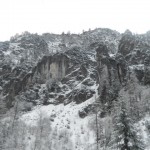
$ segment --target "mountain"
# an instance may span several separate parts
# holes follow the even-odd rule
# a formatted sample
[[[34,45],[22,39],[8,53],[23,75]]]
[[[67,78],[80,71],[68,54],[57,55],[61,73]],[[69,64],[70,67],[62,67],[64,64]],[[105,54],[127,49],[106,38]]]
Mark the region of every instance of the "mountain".
[[[100,150],[104,149],[109,150],[141,149],[146,150],[150,149],[149,141],[150,133],[150,117],[149,115],[150,109],[150,36],[149,31],[145,34],[134,34],[128,30],[123,34],[106,28],[98,28],[98,29],[86,31],[81,34],[62,33],[61,35],[46,33],[40,35],[27,32],[11,37],[10,41],[0,42],[0,136],[0,149],[23,150]]]

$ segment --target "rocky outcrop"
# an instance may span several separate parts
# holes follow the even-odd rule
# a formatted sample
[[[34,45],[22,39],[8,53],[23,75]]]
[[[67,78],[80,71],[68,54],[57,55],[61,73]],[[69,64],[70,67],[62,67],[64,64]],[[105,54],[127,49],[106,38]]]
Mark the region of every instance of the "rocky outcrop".
[[[69,67],[69,59],[66,55],[62,54],[56,54],[58,55],[50,56],[44,56],[41,61],[37,64],[37,66],[33,68],[31,73],[26,76],[23,80],[24,85],[28,85],[36,83],[41,83],[39,84],[46,83],[47,80],[60,80],[64,77],[65,77],[67,70]]]
[[[20,91],[25,91],[31,87],[33,87],[35,83],[36,84],[44,84],[48,81],[52,82],[53,81],[58,81],[62,79],[66,74],[67,70],[69,67],[69,59],[66,55],[62,54],[57,54],[59,55],[49,56],[44,56],[42,60],[32,69],[31,73],[26,74],[23,79],[21,78],[11,78],[11,73],[13,77],[15,73],[16,75],[17,73],[17,71],[10,72],[9,77],[10,77],[8,83],[3,85],[3,93],[4,95],[8,94],[7,99],[7,103],[11,103],[9,105],[11,106],[12,101],[13,102],[15,95],[18,95]],[[9,96],[12,95],[14,96]],[[32,93],[31,95],[33,95]]]
[[[93,90],[83,88],[81,89],[76,89],[72,91],[72,92],[67,95],[67,96],[70,101],[74,101],[78,104],[79,104],[87,100],[93,96],[94,93],[95,95],[95,91]]]
[[[109,103],[116,98],[117,94],[117,92],[122,84],[124,84],[127,72],[127,70],[126,65],[124,61],[121,57],[122,56],[116,56],[116,59],[109,56],[108,51],[107,45],[101,44],[96,51],[97,53],[96,57],[97,59],[97,68],[99,80],[98,82],[100,86],[99,85],[100,102],[104,104],[109,102]]]
[[[149,34],[141,35],[133,35],[128,29],[122,36],[122,37],[119,44],[118,50],[119,56],[121,53],[122,58],[126,61],[127,66],[128,66],[130,71],[132,72],[134,69],[134,72],[139,81],[144,83],[145,84],[149,84],[150,82],[149,76],[150,68],[149,70],[149,65],[150,59],[149,61],[150,53],[150,48],[149,39],[148,41]],[[143,66],[145,67],[142,67]]]
[[[150,86],[150,54],[146,59],[145,57],[144,64],[144,84],[147,84],[145,85],[149,84]]]
[[[36,34],[25,33],[22,35],[17,35],[8,42],[0,43],[2,61],[0,64],[0,78],[1,94],[5,97],[6,101],[5,102],[11,107],[15,98],[18,94],[23,101],[27,101],[35,104],[39,103],[45,105],[62,103],[67,104],[73,101],[79,104],[91,98],[96,92],[96,82],[99,86],[98,91],[99,95],[99,99],[102,104],[107,104],[107,109],[111,105],[112,101],[116,100],[119,91],[121,87],[125,86],[130,78],[130,74],[134,72],[139,82],[141,83],[150,84],[149,73],[149,59],[150,45],[148,39],[148,35],[135,35],[128,31],[121,35],[118,32],[107,29],[94,29],[96,30],[85,32],[81,35],[67,34],[58,35],[50,34],[44,34],[40,36]]]
[[[134,35],[128,30],[123,34],[118,46],[118,50],[116,54],[114,55],[110,55],[110,53],[109,49],[105,43],[103,43],[99,44],[97,49],[96,49],[97,71],[99,87],[99,99],[101,103],[101,104],[105,104],[102,108],[109,110],[112,103],[112,101],[117,99],[118,95],[118,93],[122,87],[126,86],[129,80],[130,82],[130,77],[134,75],[134,76],[140,84],[150,84],[150,67],[149,69],[150,63],[150,55],[149,57],[150,51],[150,47],[148,42],[144,36],[140,35]],[[144,38],[145,40],[142,39]]]
[[[124,56],[128,54],[132,51],[134,50],[132,49],[134,49],[136,45],[136,41],[135,37],[132,33],[131,31],[127,30],[126,30],[125,34],[124,32],[121,39],[119,43],[118,52],[122,54]]]

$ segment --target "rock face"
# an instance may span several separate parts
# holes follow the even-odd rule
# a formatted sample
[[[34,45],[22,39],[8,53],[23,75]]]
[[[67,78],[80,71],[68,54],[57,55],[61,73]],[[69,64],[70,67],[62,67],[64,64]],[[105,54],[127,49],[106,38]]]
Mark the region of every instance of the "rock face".
[[[2,58],[0,62],[0,92],[2,96],[2,99],[7,108],[12,107],[16,101],[16,97],[20,99],[20,101],[24,101],[35,104],[45,104],[43,105],[63,103],[67,104],[73,101],[79,104],[93,97],[97,90],[96,85],[99,85],[98,89],[99,99],[102,104],[107,104],[108,108],[115,99],[117,98],[120,88],[126,85],[130,77],[131,72],[133,71],[139,82],[146,84],[150,84],[150,74],[149,61],[150,47],[149,34],[143,35],[134,35],[129,31],[127,31],[121,35],[117,32],[109,29],[96,29],[96,30],[85,32],[79,35],[71,34],[64,34],[60,35],[50,34],[44,34],[40,36],[36,34],[31,34],[26,32],[21,35],[14,36],[9,42],[0,42],[0,57]]]
[[[148,39],[148,35],[147,34],[143,35],[133,35],[130,31],[126,31],[122,36],[122,37],[119,44],[118,51],[122,56],[126,62],[126,63],[130,69],[132,68],[136,73],[139,80],[144,82],[145,84],[149,83],[149,63],[150,47],[150,43]]]
[[[68,99],[70,99],[74,101],[78,104],[79,104],[87,100],[93,96],[94,93],[95,95],[95,91],[93,90],[91,90],[83,88],[82,89],[78,89],[74,90],[70,93],[68,95]]]
[[[29,85],[37,83],[42,84],[46,83],[47,80],[60,80],[65,77],[66,73],[67,75],[67,70],[69,67],[69,59],[66,55],[62,54],[57,54],[53,56],[44,56],[41,61],[37,64],[37,66],[33,68],[31,73],[27,74],[23,80],[23,85],[31,86]]]
[[[119,44],[118,52],[122,54],[123,55],[127,55],[133,51],[136,45],[136,40],[134,36],[133,34],[132,36],[132,31],[131,33],[128,29],[127,32],[126,30],[122,37]]]
[[[149,84],[150,78],[149,80],[150,74],[149,75],[150,69],[150,67],[149,69],[150,63],[149,55],[150,53],[150,48],[149,44],[145,38],[141,35],[133,35],[130,31],[126,31],[122,36],[118,45],[118,50],[116,54],[114,55],[110,55],[109,52],[109,48],[103,43],[99,44],[97,49],[96,50],[97,71],[98,75],[99,91],[99,98],[101,103],[106,105],[106,103],[108,107],[105,109],[110,109],[110,108],[112,101],[116,100],[118,96],[118,93],[122,87],[123,88],[127,84],[130,79],[131,74],[135,74],[135,78],[142,84]],[[144,38],[145,40],[142,39]]]
[[[25,91],[30,88],[36,84],[44,84],[48,81],[50,82],[54,81],[58,81],[62,79],[66,74],[69,67],[69,60],[67,56],[62,54],[57,54],[59,55],[49,56],[44,56],[40,62],[38,62],[37,66],[32,69],[31,73],[27,73],[23,78],[23,79],[18,77],[16,78],[10,79],[9,83],[5,84],[3,90],[10,95],[11,95],[15,96],[19,94],[19,92]],[[8,102],[11,107],[11,102],[13,102],[12,97],[8,96],[7,99]],[[17,73],[17,70],[14,71],[10,73],[10,75],[14,75],[14,77]],[[5,70],[7,70],[6,68]],[[31,94],[32,96],[32,93]]]
[[[147,58],[145,58],[144,63],[144,83],[146,84],[150,84],[150,56],[149,54]]]
[[[124,59],[117,55],[116,56],[115,58],[109,56],[108,51],[108,49],[106,45],[100,44],[96,51],[97,53],[96,57],[97,59],[97,69],[99,80],[98,82],[100,86],[99,87],[100,100],[102,104],[110,103],[117,98],[117,96],[119,89],[124,82],[126,77],[127,71],[126,62],[125,64]]]

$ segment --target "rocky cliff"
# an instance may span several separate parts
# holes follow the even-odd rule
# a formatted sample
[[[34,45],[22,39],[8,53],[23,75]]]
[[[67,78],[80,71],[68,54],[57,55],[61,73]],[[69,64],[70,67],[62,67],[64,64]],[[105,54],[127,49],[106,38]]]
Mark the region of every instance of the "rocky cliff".
[[[97,29],[77,35],[75,34],[66,34],[58,35],[46,33],[42,35],[32,34],[26,32],[21,35],[13,36],[10,41],[0,43],[0,112],[2,119],[6,118],[10,112],[14,112],[14,120],[18,120],[23,118],[24,122],[28,127],[28,122],[35,119],[31,114],[35,112],[37,116],[37,110],[44,111],[48,109],[44,118],[50,117],[53,133],[56,126],[59,128],[59,135],[61,127],[65,132],[64,126],[71,129],[68,134],[72,134],[77,138],[78,130],[83,132],[83,126],[89,130],[91,129],[88,127],[89,117],[93,119],[98,116],[97,120],[103,125],[102,129],[106,131],[105,136],[100,139],[100,143],[107,140],[108,149],[110,148],[109,141],[111,141],[109,127],[114,123],[112,121],[115,105],[123,100],[128,106],[128,113],[135,119],[134,123],[139,121],[147,115],[149,110],[150,76],[150,46],[149,33],[138,35],[132,33],[128,30],[122,34],[109,29]],[[83,146],[86,140],[81,140],[79,145],[77,139],[73,139],[72,149],[87,149],[88,146]],[[88,144],[93,145],[97,141],[95,131],[92,130],[92,132],[80,133],[85,135],[80,138],[85,138],[90,133],[92,138],[88,140]],[[80,129],[74,125],[75,120],[72,120],[71,117],[76,117],[79,126],[81,125]],[[51,149],[64,149],[62,148],[56,148],[55,141]],[[131,103],[136,107],[135,111],[131,110]],[[68,120],[68,124],[64,122],[63,115]],[[92,121],[90,127],[96,128]],[[33,138],[31,142],[33,144],[36,140]],[[32,149],[32,144],[30,147],[25,149]],[[37,123],[32,122],[31,126]],[[104,148],[103,143],[100,148]],[[63,142],[64,137],[60,137],[62,140]],[[93,150],[97,147],[92,146]],[[26,140],[28,144],[30,139]],[[5,144],[10,143],[7,140]],[[137,116],[132,114],[139,114]],[[19,117],[16,119],[16,115]],[[58,121],[60,118],[61,122]],[[141,112],[138,111],[139,108]]]

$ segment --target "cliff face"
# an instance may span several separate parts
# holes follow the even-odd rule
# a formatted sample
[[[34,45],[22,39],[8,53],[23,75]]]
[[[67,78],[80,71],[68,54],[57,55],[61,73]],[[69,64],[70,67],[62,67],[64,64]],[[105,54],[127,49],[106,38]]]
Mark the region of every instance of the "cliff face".
[[[44,56],[40,62],[38,62],[37,66],[33,68],[31,73],[27,74],[23,80],[23,86],[25,85],[30,86],[30,84],[34,84],[37,83],[42,84],[46,83],[47,80],[60,80],[65,77],[66,73],[67,75],[67,70],[69,67],[69,59],[66,55],[62,54],[57,54],[59,55],[49,56]]]
[[[150,83],[149,82],[149,76],[148,78],[149,70],[149,60],[150,48],[150,44],[148,40],[148,34],[142,35],[134,35],[129,31],[128,31],[124,33],[120,41],[119,47],[118,48],[118,52],[123,56],[127,63],[129,68],[132,69],[130,68],[134,69],[139,80],[144,82],[144,84]]]
[[[110,108],[110,106],[113,100],[114,100],[117,98],[118,92],[122,85],[124,85],[125,79],[126,81],[127,68],[126,64],[123,58],[117,54],[115,55],[117,56],[111,55],[109,55],[107,46],[100,44],[96,51],[97,52],[96,56],[97,64],[97,70],[99,79],[98,82],[100,86],[99,85],[99,90],[100,100],[102,103],[103,104],[110,103],[108,104]]]
[[[2,91],[1,92],[6,103],[8,108],[12,107],[15,100],[15,96],[31,88],[37,85],[47,84],[47,87],[50,87],[49,83],[60,82],[63,78],[63,85],[66,81],[69,86],[68,89],[73,87],[75,83],[70,83],[70,74],[73,74],[71,78],[77,79],[79,83],[84,80],[88,75],[88,71],[87,66],[90,67],[96,64],[94,59],[95,49],[100,41],[104,41],[107,35],[108,40],[107,43],[110,52],[114,51],[114,47],[116,50],[116,46],[120,37],[119,33],[106,29],[96,29],[98,30],[86,32],[80,35],[56,35],[44,34],[40,36],[26,32],[21,35],[17,35],[12,37],[10,41],[1,43],[1,54],[2,58],[0,71],[1,79],[0,77]],[[71,72],[76,72],[75,69],[79,70],[76,74]],[[83,96],[83,99],[86,100],[86,96]],[[84,91],[83,95],[88,94]],[[113,36],[117,37],[115,40]],[[56,53],[60,51],[62,53]],[[92,50],[90,53],[90,48]],[[94,82],[92,78],[92,82]]]
[[[139,81],[144,84],[149,84],[150,81],[149,76],[149,56],[150,48],[147,36],[141,35],[133,35],[129,30],[120,36],[117,32],[105,29],[98,30],[86,32],[81,35],[57,35],[43,34],[42,37],[28,33],[12,38],[10,42],[1,43],[1,53],[3,54],[0,71],[1,79],[1,93],[6,99],[6,103],[9,107],[13,106],[13,102],[15,101],[15,96],[30,89],[34,89],[38,85],[46,84],[46,91],[50,91],[51,84],[55,83],[60,92],[59,94],[47,94],[55,98],[61,97],[62,101],[70,102],[75,97],[81,96],[76,93],[80,93],[79,89],[75,89],[64,96],[63,94],[73,88],[80,83],[82,87],[81,89],[82,101],[86,101],[87,92],[84,87],[88,88],[95,83],[99,84],[98,92],[103,105],[109,101],[110,105],[113,100],[116,99],[120,88],[126,85],[130,77],[131,72],[133,72]],[[53,52],[51,56],[50,54],[55,47],[62,53]],[[60,83],[67,86],[63,91],[60,85]],[[13,59],[18,57],[16,66],[12,67],[15,63]],[[91,95],[97,91],[88,91],[89,95]],[[39,96],[34,97],[34,101],[37,100]],[[37,91],[34,95],[41,95]],[[56,42],[60,44],[56,46]],[[10,62],[7,59],[9,56]],[[118,43],[118,49],[116,48]],[[57,96],[62,94],[63,96]],[[89,39],[86,40],[87,36]],[[45,96],[49,99],[50,97]],[[62,52],[61,47],[64,52]]]
[[[99,44],[98,48],[96,50],[96,56],[98,77],[99,89],[98,87],[99,95],[99,99],[101,104],[102,102],[104,111],[108,112],[111,108],[113,101],[117,100],[119,96],[120,90],[130,86],[130,82],[133,78],[134,75],[134,82],[136,82],[140,85],[149,85],[149,64],[150,60],[149,59],[150,49],[149,42],[145,42],[145,37],[143,41],[143,35],[133,35],[130,31],[126,31],[122,36],[118,45],[118,51],[114,54],[110,54],[109,51],[108,46],[103,43]]]
[[[69,59],[66,55],[62,54],[57,54],[59,55],[49,56],[44,56],[40,62],[38,62],[36,66],[28,73],[22,78],[20,77],[21,71],[20,74],[17,72],[17,69],[15,69],[11,72],[9,74],[10,79],[7,84],[5,84],[3,88],[3,92],[5,92],[5,94],[8,94],[6,98],[7,103],[8,107],[11,107],[13,102],[15,101],[15,96],[19,95],[20,92],[23,92],[29,89],[35,85],[36,84],[44,84],[49,81],[50,82],[55,81],[59,81],[63,78],[64,78],[67,73],[67,69],[69,68]],[[7,72],[7,70],[5,73],[3,69],[2,71],[5,75]],[[3,76],[5,80],[8,80],[4,77],[6,76]],[[14,76],[14,78],[11,78],[11,76]]]

